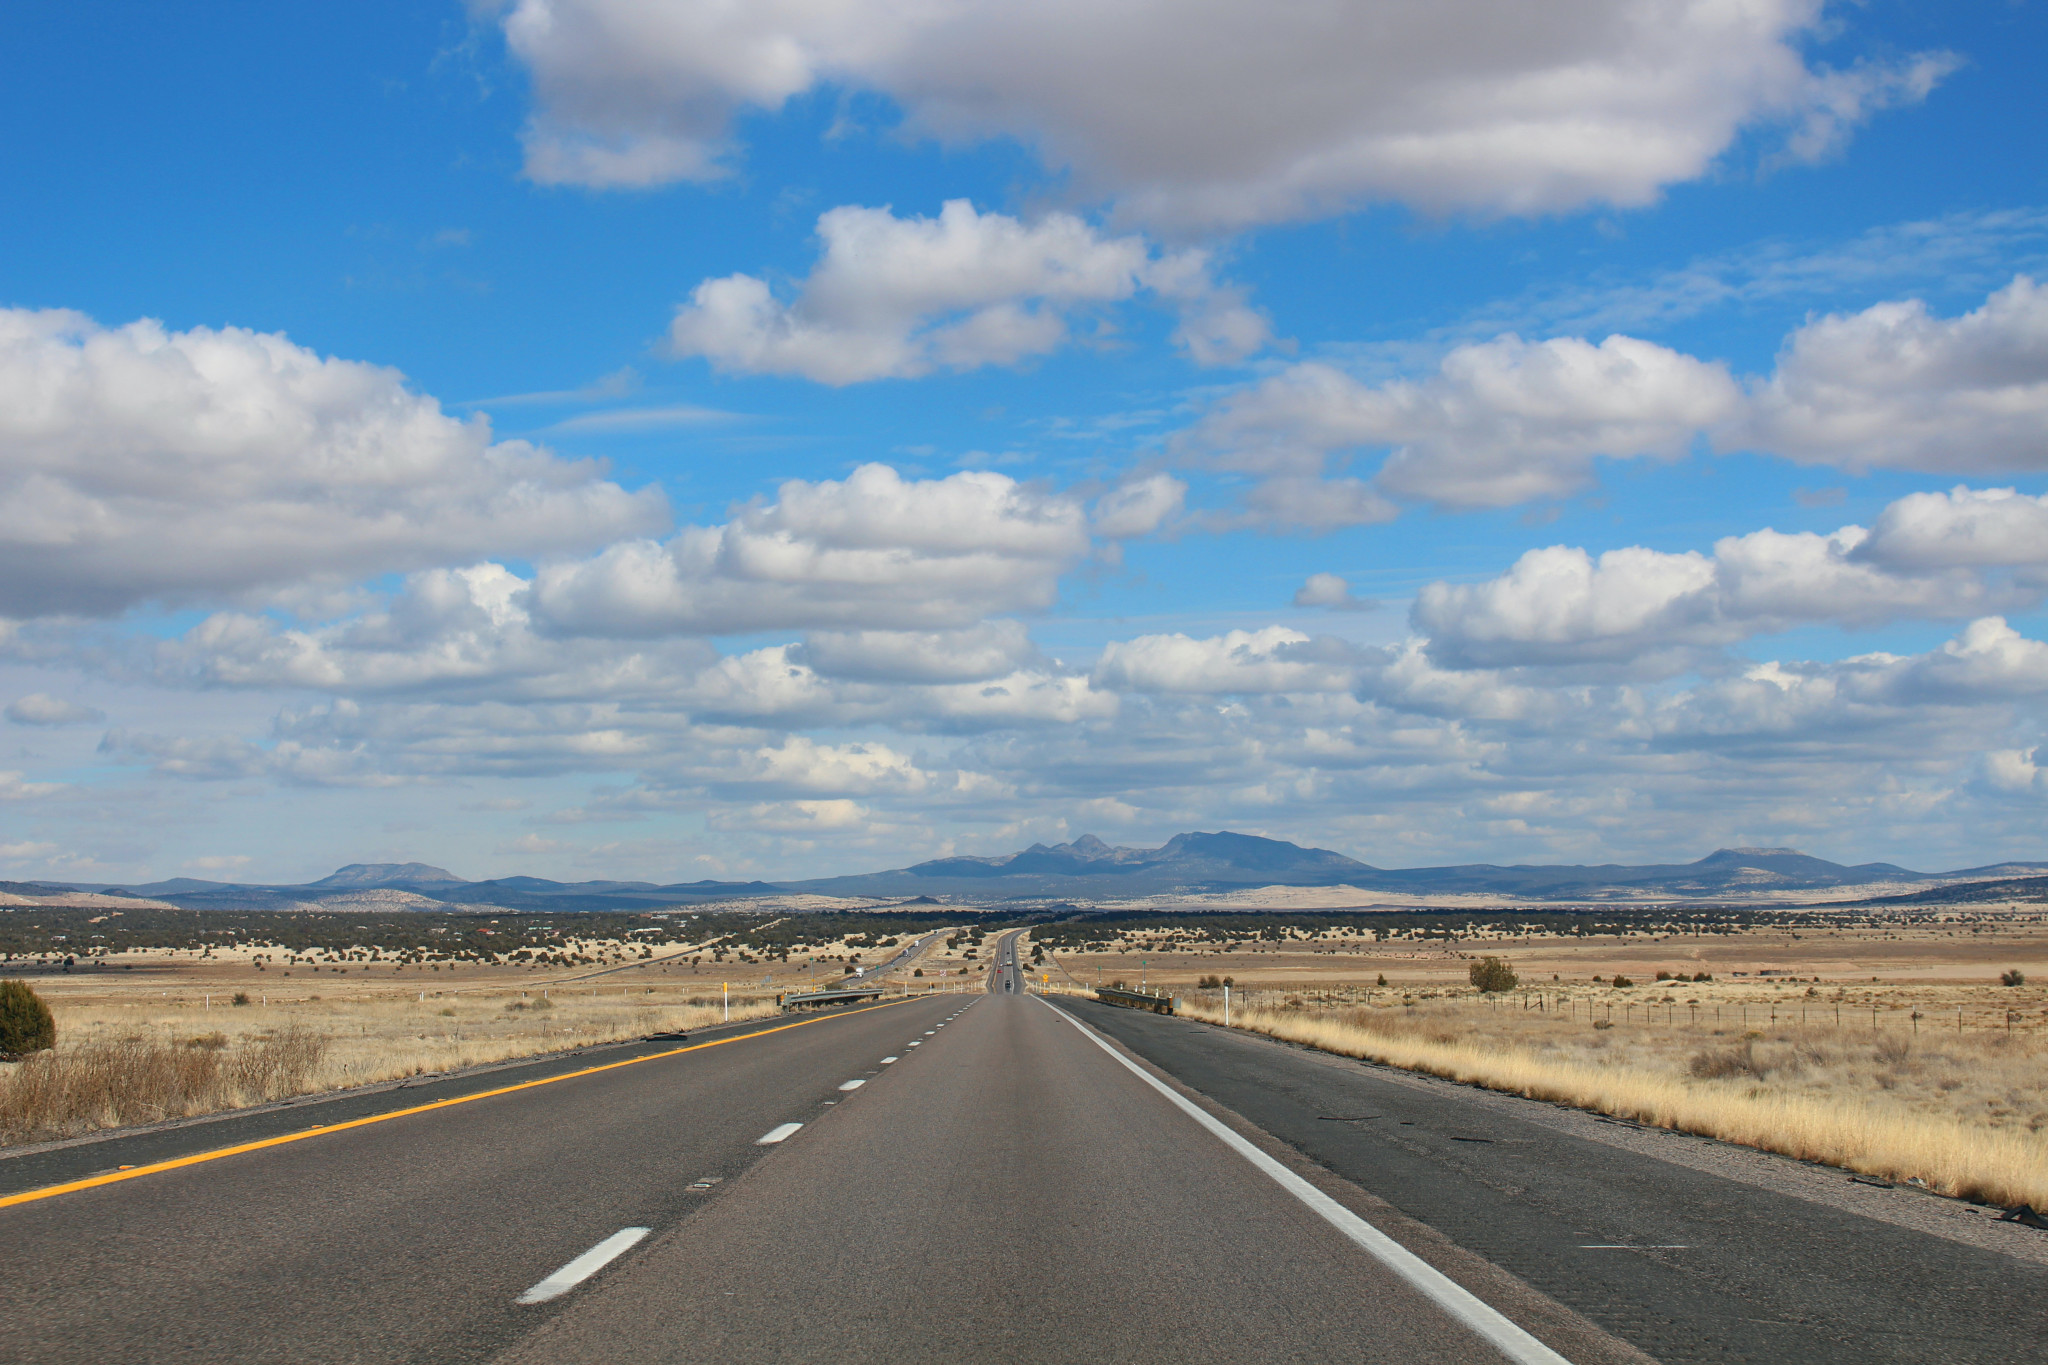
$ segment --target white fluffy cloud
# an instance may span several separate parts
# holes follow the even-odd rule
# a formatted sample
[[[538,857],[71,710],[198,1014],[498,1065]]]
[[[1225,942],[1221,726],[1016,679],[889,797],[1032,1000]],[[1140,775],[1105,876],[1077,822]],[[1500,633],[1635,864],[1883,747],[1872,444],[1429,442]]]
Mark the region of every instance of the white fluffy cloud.
[[[1107,645],[1093,676],[1096,685],[1116,692],[1207,694],[1339,691],[1350,688],[1356,672],[1352,648],[1338,640],[1312,637],[1284,627],[1269,627],[1256,631],[1235,630],[1218,637],[1194,638],[1181,634],[1143,636]]]
[[[1789,338],[1772,377],[1758,387],[1750,417],[1726,437],[1802,462],[1831,464],[1855,470],[1891,468],[1960,473],[2048,470],[2048,290],[2022,275],[1973,312],[1950,320],[1934,316],[1919,299],[1881,304],[1855,314],[1827,316],[1804,325]]]
[[[1859,549],[1863,557],[1877,563],[1904,568],[1959,566],[2007,567],[2037,572],[2048,568],[2048,496],[2026,496],[2011,488],[1974,490],[1960,485],[1950,491],[1913,493],[1888,505],[1876,520],[1869,540]]]
[[[1502,0],[1406,0],[1368,5],[1275,7],[1242,0],[1057,0],[1025,6],[986,0],[915,6],[872,0],[726,5],[704,0],[513,0],[502,18],[510,49],[530,68],[537,105],[526,133],[528,174],[541,181],[634,186],[729,173],[734,118],[824,87],[871,91],[895,101],[911,131],[951,142],[1014,137],[1135,217],[1183,225],[1235,227],[1329,213],[1366,200],[1398,200],[1432,211],[1547,213],[1595,203],[1647,204],[1666,186],[1698,177],[1747,125],[1786,124],[1786,156],[1817,157],[1877,108],[1921,98],[1953,63],[1937,55],[1840,72],[1810,71],[1797,47],[1821,20],[1821,0],[1764,0],[1733,6],[1674,0],[1591,0],[1562,9]]]
[[[47,693],[33,693],[19,698],[6,707],[5,716],[17,724],[36,726],[53,726],[101,721],[106,718],[104,712],[76,701],[54,697]]]
[[[177,602],[355,579],[476,557],[580,550],[667,525],[667,505],[657,489],[626,492],[589,463],[565,461],[521,441],[493,443],[483,420],[456,421],[386,368],[318,356],[280,336],[233,329],[168,332],[153,321],[107,329],[74,312],[0,309],[0,615],[111,614],[146,601]]]
[[[1612,663],[1651,659],[1673,668],[1689,663],[1695,651],[1802,624],[1869,625],[1900,618],[1957,619],[2011,601],[2039,596],[1994,584],[1967,566],[1928,564],[1896,571],[1861,554],[1871,536],[1853,525],[1826,536],[1765,530],[1718,541],[1711,556],[1628,547],[1593,556],[1576,547],[1556,546],[1529,551],[1500,577],[1471,584],[1430,583],[1417,597],[1412,618],[1436,660],[1459,667]]]
[[[1234,362],[1259,349],[1269,337],[1264,319],[1244,303],[1241,293],[1214,283],[1206,256],[1189,250],[1156,259],[1142,237],[1108,237],[1070,214],[1055,212],[1031,224],[954,199],[934,218],[898,218],[885,208],[839,207],[819,217],[823,256],[790,300],[778,299],[767,281],[744,273],[703,281],[672,320],[668,339],[675,354],[704,357],[724,372],[795,375],[834,385],[1015,363],[1054,351],[1067,340],[1073,312],[1123,302],[1145,288],[1179,308],[1184,318],[1176,339],[1198,363]]]
[[[1597,345],[1571,337],[1533,343],[1508,336],[1452,350],[1429,379],[1368,385],[1322,362],[1297,365],[1233,396],[1175,442],[1182,457],[1211,466],[1261,475],[1276,482],[1305,481],[1304,500],[1334,482],[1319,477],[1335,455],[1347,450],[1385,448],[1391,450],[1373,485],[1383,494],[1454,508],[1495,507],[1572,494],[1590,483],[1595,457],[1676,456],[1685,452],[1702,428],[1726,420],[1739,409],[1741,391],[1723,368],[1638,339],[1613,335]],[[1382,520],[1383,498],[1360,520]]]
[[[1379,605],[1375,600],[1355,597],[1347,580],[1333,573],[1319,572],[1309,576],[1293,596],[1292,604],[1297,607],[1319,607],[1342,611],[1361,611],[1374,609]]]
[[[1170,475],[1157,473],[1128,480],[1098,498],[1092,513],[1092,523],[1097,534],[1110,539],[1128,539],[1151,534],[1183,511],[1187,485]]]
[[[939,683],[982,681],[1011,674],[1036,662],[1037,652],[1020,620],[990,620],[958,631],[930,632],[881,631],[815,632],[808,636],[800,652],[801,660],[822,676],[869,681]]]
[[[1175,456],[1189,465],[1257,475],[1239,514],[1209,519],[1216,524],[1319,528],[1390,520],[1404,501],[1451,509],[1499,507],[1572,495],[1591,484],[1597,458],[1675,458],[1702,441],[1850,469],[1899,468],[1942,473],[2048,469],[2048,290],[2021,276],[1974,312],[1951,320],[1935,317],[1916,299],[1807,323],[1788,338],[1773,374],[1738,382],[1723,365],[1624,335],[1596,344],[1571,336],[1530,343],[1512,335],[1453,348],[1427,378],[1368,383],[1326,362],[1303,362],[1232,393],[1171,442]],[[2009,535],[2033,513],[2017,503],[1970,512],[1979,533]],[[1332,474],[1352,457],[1385,452],[1370,480]]]
[[[687,528],[667,544],[636,540],[615,545],[592,559],[543,568],[531,589],[532,613],[545,628],[559,634],[627,636],[713,634],[781,628],[918,630],[967,626],[993,613],[1047,606],[1056,597],[1059,576],[1079,563],[1091,547],[1084,510],[1074,499],[1038,491],[993,472],[969,471],[938,480],[906,480],[886,465],[865,465],[842,481],[785,481],[774,500],[742,507],[725,526]]]

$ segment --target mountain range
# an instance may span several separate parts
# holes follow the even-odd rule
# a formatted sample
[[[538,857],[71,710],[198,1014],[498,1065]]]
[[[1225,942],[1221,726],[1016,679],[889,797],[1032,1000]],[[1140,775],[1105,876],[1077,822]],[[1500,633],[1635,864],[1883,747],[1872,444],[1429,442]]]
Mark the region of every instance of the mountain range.
[[[82,892],[141,898],[186,908],[227,910],[499,908],[522,911],[627,911],[787,894],[894,899],[941,897],[980,902],[1061,897],[1105,899],[1279,886],[1352,886],[1359,890],[1417,896],[1461,894],[1563,902],[1732,898],[1763,892],[1829,892],[1861,886],[1897,890],[2048,875],[2048,863],[2006,863],[1939,873],[1921,873],[1888,862],[1844,866],[1788,848],[1724,848],[1691,863],[1646,865],[1463,865],[1384,870],[1333,851],[1248,834],[1195,832],[1177,835],[1158,848],[1117,847],[1091,835],[995,857],[948,857],[881,872],[773,883],[714,881],[663,884],[630,880],[563,883],[523,875],[473,882],[427,863],[350,864],[317,881],[296,885],[249,885],[180,878],[138,885],[81,884],[0,886],[12,894]]]

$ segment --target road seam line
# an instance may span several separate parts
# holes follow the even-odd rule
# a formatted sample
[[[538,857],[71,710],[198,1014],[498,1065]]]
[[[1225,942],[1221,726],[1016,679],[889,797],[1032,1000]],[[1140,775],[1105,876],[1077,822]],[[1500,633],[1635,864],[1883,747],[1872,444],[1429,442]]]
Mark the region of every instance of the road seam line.
[[[1137,1065],[1086,1024],[1042,997],[1038,998],[1126,1069],[1147,1084],[1345,1236],[1517,1365],[1572,1365],[1567,1359],[1392,1238],[1327,1195]]]
[[[647,1227],[628,1227],[612,1235],[558,1269],[518,1296],[516,1302],[523,1305],[540,1303],[556,1298],[594,1274],[647,1236],[652,1230]]]
[[[587,1068],[330,1125],[316,1125],[300,1131],[98,1175],[0,1197],[0,1209],[197,1164],[515,1092],[820,1023],[909,1002],[917,997],[820,1016],[771,1028]]]

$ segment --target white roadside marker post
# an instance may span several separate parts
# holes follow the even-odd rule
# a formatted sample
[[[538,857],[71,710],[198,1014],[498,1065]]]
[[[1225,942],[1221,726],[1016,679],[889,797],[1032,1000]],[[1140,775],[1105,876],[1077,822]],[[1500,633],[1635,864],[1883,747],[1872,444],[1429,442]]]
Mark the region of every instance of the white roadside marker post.
[[[1227,983],[1224,987],[1225,1019],[1226,1027],[1230,1026],[1231,1018],[1231,988]]]
[[[730,1022],[729,982],[722,982],[723,1006],[724,1022]]]

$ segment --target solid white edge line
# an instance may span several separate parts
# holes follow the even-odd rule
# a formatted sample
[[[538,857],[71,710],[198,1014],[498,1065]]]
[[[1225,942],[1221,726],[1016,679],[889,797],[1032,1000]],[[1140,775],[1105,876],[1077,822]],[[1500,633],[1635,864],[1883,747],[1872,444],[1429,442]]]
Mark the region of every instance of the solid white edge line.
[[[1043,998],[1038,998],[1116,1061],[1201,1125],[1370,1255],[1396,1273],[1453,1318],[1519,1365],[1572,1365],[1564,1357],[1377,1228],[1344,1207],[1122,1055],[1088,1025]]]
[[[520,1304],[533,1304],[547,1301],[559,1296],[591,1276],[652,1232],[648,1227],[628,1227],[612,1235],[561,1267],[521,1294],[515,1301]]]
[[[866,1079],[854,1079],[841,1083],[838,1089],[843,1092],[856,1090],[866,1084]]]
[[[756,1145],[769,1145],[782,1142],[799,1130],[804,1125],[799,1122],[788,1122],[778,1126],[756,1140]]]

